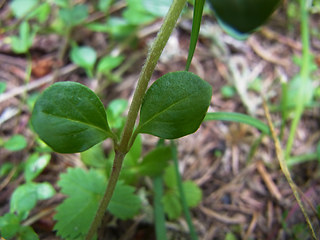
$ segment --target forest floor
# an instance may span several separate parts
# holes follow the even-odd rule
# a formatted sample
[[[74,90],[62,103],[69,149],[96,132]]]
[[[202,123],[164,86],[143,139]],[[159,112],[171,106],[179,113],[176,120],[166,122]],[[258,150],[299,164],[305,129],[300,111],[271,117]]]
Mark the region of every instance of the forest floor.
[[[200,240],[226,239],[226,233],[232,233],[239,239],[311,239],[305,220],[290,187],[279,166],[272,138],[247,125],[220,121],[209,121],[203,123],[196,133],[177,140],[180,167],[183,179],[193,180],[203,191],[202,202],[190,211]],[[203,19],[199,40],[190,70],[211,84],[213,88],[213,95],[209,111],[237,112],[251,115],[267,123],[263,105],[263,97],[267,101],[274,125],[279,129],[281,124],[281,111],[280,107],[283,82],[292,80],[299,72],[299,67],[294,61],[294,56],[301,56],[302,48],[298,17],[290,20],[286,15],[286,7],[281,7],[267,24],[244,41],[235,40],[222,31],[215,19],[206,15]],[[0,138],[5,140],[16,134],[22,134],[27,140],[27,147],[20,151],[14,152],[0,148],[0,166],[9,162],[17,166],[26,160],[35,148],[35,134],[30,130],[29,121],[31,112],[26,103],[33,93],[41,92],[55,81],[76,81],[86,85],[98,93],[105,106],[114,99],[122,98],[130,101],[149,46],[160,26],[161,18],[138,29],[134,41],[117,46],[125,56],[124,67],[115,70],[121,71],[121,81],[117,83],[88,78],[85,71],[71,62],[68,56],[69,46],[64,50],[63,59],[58,58],[65,38],[53,33],[36,35],[30,50],[32,65],[30,82],[26,83],[28,60],[28,55],[14,53],[10,45],[3,41],[11,34],[16,33],[16,27],[10,32],[2,32],[0,36],[0,80],[6,82],[6,91],[0,95]],[[58,193],[49,200],[42,201],[32,210],[30,218],[36,217],[31,225],[42,239],[59,239],[52,230],[54,225],[54,209],[64,198],[56,184],[60,174],[70,167],[85,167],[78,154],[64,154],[52,153],[51,161],[42,173],[36,178],[37,182],[49,181],[54,186]],[[320,208],[320,168],[318,159],[315,157],[305,162],[290,165],[292,177],[299,188],[307,211],[319,237],[319,218],[314,211]],[[169,72],[184,70],[187,57],[191,26],[191,17],[185,17],[180,20],[163,53],[153,75],[153,80]],[[291,155],[295,156],[314,153],[320,140],[320,96],[314,99],[315,107],[306,107],[297,130]],[[154,239],[154,227],[142,214],[130,221],[111,220],[105,224],[107,239]],[[72,32],[72,38],[82,45],[90,45],[100,54],[109,47],[105,33],[91,31],[82,26]],[[19,172],[14,178],[12,173],[0,177],[0,216],[9,211],[10,197],[15,188],[24,182],[21,171],[14,169]],[[319,13],[310,16],[311,50],[316,68],[312,74],[313,84],[316,89],[320,84],[319,76],[320,50]],[[185,219],[181,217],[176,221],[167,221],[170,239],[188,239]],[[0,11],[0,16],[8,28],[17,22],[8,17],[9,5],[4,4]],[[157,142],[157,138],[147,135],[142,135],[145,150],[153,148]],[[284,128],[282,142],[285,146],[289,132],[291,120],[290,116]],[[111,145],[107,141],[105,151],[107,155]],[[231,91],[230,96],[222,91]]]

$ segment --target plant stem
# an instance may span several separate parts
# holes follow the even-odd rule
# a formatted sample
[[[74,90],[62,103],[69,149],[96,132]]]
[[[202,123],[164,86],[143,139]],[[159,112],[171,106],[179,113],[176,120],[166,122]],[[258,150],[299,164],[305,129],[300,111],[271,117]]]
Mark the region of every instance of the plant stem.
[[[158,60],[173,30],[182,10],[186,3],[186,0],[174,0],[165,18],[161,28],[156,38],[151,47],[145,64],[142,69],[138,82],[128,114],[127,119],[122,136],[120,140],[120,144],[115,149],[116,152],[113,167],[105,193],[100,203],[98,210],[87,235],[85,240],[90,240],[92,239],[101,223],[102,218],[105,212],[113,194],[121,169],[123,160],[125,155],[129,150],[128,146],[138,114],[144,95]]]
[[[301,29],[302,47],[303,45],[302,52],[302,64],[300,72],[300,82],[301,80],[300,87],[298,93],[298,103],[295,110],[295,115],[291,125],[290,131],[286,148],[285,155],[285,159],[288,159],[290,156],[296,131],[297,128],[304,110],[305,103],[304,96],[307,83],[309,80],[310,69],[309,68],[310,54],[309,39],[308,16],[308,7],[307,5],[308,1],[304,0],[300,0],[301,16]]]
[[[98,208],[97,212],[93,221],[91,225],[88,233],[86,237],[86,240],[90,240],[93,238],[99,227],[108,205],[111,199],[118,180],[118,176],[119,176],[122,164],[125,154],[120,153],[116,152],[115,156],[114,163],[110,177],[108,183],[106,190]]]
[[[170,36],[183,8],[186,4],[186,0],[174,0],[165,18],[162,26],[155,40],[152,45],[150,50],[145,64],[142,69],[138,83],[133,98],[128,114],[127,120],[124,129],[122,137],[120,143],[120,151],[125,152],[129,151],[128,144],[131,137],[135,122],[146,90],[150,79],[153,73],[158,60]]]
[[[177,181],[178,189],[180,197],[182,208],[188,225],[190,233],[190,236],[192,240],[198,240],[198,239],[191,217],[185,196],[184,189],[183,190],[182,179],[179,170],[177,153],[177,149],[175,144],[174,141],[171,141],[171,146],[172,156],[174,164],[175,173]]]

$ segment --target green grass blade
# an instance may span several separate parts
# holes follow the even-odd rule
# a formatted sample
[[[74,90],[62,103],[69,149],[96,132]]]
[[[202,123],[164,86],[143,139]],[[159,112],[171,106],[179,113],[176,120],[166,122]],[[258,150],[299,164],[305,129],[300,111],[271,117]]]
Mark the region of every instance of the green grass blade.
[[[193,18],[192,29],[190,42],[189,49],[188,57],[185,70],[188,71],[191,64],[191,63],[194,53],[199,34],[202,16],[205,0],[195,0]]]
[[[167,240],[165,222],[165,215],[163,205],[161,201],[161,200],[163,196],[163,179],[162,175],[154,178],[153,177],[154,201],[154,216],[156,235],[156,239],[159,240]]]
[[[253,126],[262,132],[269,135],[270,134],[270,130],[268,126],[266,124],[259,120],[250,116],[243,114],[239,113],[225,112],[210,112],[212,113],[207,113],[204,119],[204,121],[216,120],[223,121],[227,121],[238,122]]]
[[[177,148],[173,140],[171,143],[172,156],[174,164],[175,172],[177,180],[178,189],[181,201],[182,208],[189,228],[190,234],[190,239],[193,240],[198,240],[198,238],[193,224],[192,221],[189,209],[187,205],[187,203],[183,187],[182,183],[182,179],[180,174],[179,171],[178,161],[177,152]]]

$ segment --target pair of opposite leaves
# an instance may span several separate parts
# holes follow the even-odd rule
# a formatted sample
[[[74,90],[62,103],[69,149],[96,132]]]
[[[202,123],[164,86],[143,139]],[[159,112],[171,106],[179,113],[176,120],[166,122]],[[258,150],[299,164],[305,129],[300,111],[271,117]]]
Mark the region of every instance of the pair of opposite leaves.
[[[108,125],[106,113],[103,105],[97,96],[87,87],[78,83],[72,82],[60,82],[54,84],[43,92],[36,102],[32,114],[31,121],[35,131],[39,134],[40,138],[50,146],[54,151],[64,153],[71,153],[84,151],[96,144],[113,135]],[[144,97],[140,112],[140,119],[139,124],[136,130],[139,133],[145,133],[168,139],[178,138],[195,132],[199,127],[207,111],[212,95],[212,89],[210,85],[195,74],[189,72],[181,71],[166,74],[153,83],[146,93]]]
[[[254,31],[264,23],[280,4],[281,0],[208,0],[208,1],[216,16],[222,28],[228,33],[234,37],[240,39],[244,39],[248,37],[250,33]]]

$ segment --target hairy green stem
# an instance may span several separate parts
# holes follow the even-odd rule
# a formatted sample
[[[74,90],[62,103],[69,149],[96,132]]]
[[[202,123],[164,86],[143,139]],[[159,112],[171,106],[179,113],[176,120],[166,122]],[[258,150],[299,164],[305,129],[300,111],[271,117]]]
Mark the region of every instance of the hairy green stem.
[[[101,201],[96,215],[91,225],[85,240],[91,240],[97,231],[114,191],[121,169],[123,160],[125,155],[129,150],[128,146],[143,98],[149,82],[154,71],[155,67],[162,52],[173,30],[182,10],[186,3],[186,0],[174,0],[165,18],[161,28],[156,38],[151,47],[145,64],[142,69],[138,82],[128,114],[127,119],[119,145],[116,146],[116,151],[112,173],[111,173],[105,193]]]
[[[189,228],[191,240],[198,240],[198,238],[193,224],[192,221],[189,209],[187,205],[187,203],[183,187],[182,183],[182,179],[179,170],[177,153],[177,149],[175,144],[174,141],[171,141],[171,146],[172,156],[174,164],[175,173],[177,181],[178,189],[180,197],[182,208]]]
[[[296,130],[300,121],[302,115],[304,110],[305,104],[304,98],[306,93],[305,89],[308,81],[309,81],[310,69],[309,70],[310,51],[308,17],[308,9],[307,2],[309,1],[304,0],[300,0],[301,16],[301,29],[302,47],[303,45],[302,52],[302,64],[300,72],[300,82],[301,80],[300,87],[298,93],[298,103],[295,110],[295,115],[291,125],[290,131],[286,148],[285,155],[285,159],[288,159],[290,156],[295,136]]]
[[[153,73],[158,60],[173,30],[182,10],[186,3],[186,0],[174,0],[165,18],[162,26],[155,40],[152,45],[150,50],[145,64],[142,69],[136,90],[135,91],[131,105],[128,114],[127,121],[125,125],[122,138],[120,142],[120,151],[125,152],[129,151],[128,144],[132,134],[135,122],[136,121],[141,104],[150,79]]]
[[[122,164],[125,154],[120,153],[116,152],[114,160],[114,164],[112,170],[108,183],[106,190],[98,208],[97,212],[93,221],[91,225],[88,233],[86,237],[86,240],[92,240],[99,227],[108,205],[112,197],[121,169]]]

